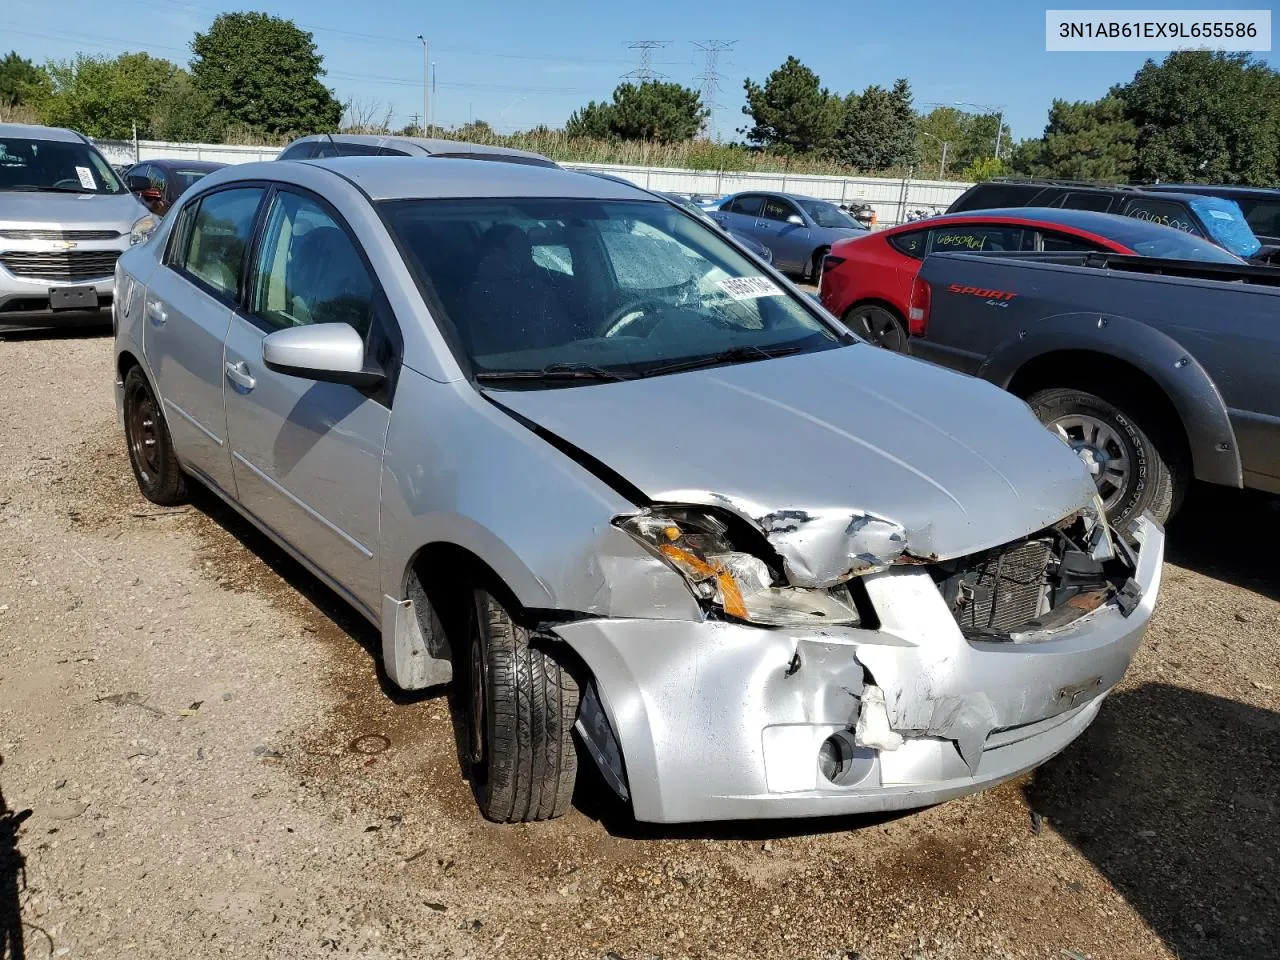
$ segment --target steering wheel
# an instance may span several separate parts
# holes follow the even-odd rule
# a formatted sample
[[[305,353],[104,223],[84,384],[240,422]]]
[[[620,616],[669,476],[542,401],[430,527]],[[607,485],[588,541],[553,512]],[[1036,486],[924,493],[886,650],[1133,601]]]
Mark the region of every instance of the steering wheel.
[[[648,314],[666,308],[666,304],[656,299],[641,297],[628,302],[611,312],[597,330],[596,336],[606,338],[622,336],[629,327],[645,319]]]
[[[53,188],[58,189],[66,187],[81,188],[82,186],[81,182],[75,178],[64,178],[52,184]]]

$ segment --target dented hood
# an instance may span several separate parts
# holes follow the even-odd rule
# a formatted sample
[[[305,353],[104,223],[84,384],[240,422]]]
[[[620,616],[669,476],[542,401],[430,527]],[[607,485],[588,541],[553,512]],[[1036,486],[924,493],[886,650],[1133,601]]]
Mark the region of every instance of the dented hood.
[[[1043,427],[1023,402],[984,381],[862,344],[820,352],[623,382],[559,389],[487,392],[496,401],[606,465],[655,502],[700,503],[734,511],[764,531],[786,557],[792,583],[815,585],[842,578],[859,552],[875,553],[900,531],[908,554],[941,560],[989,548],[1037,531],[1092,502],[1093,485],[1073,451]],[[892,522],[866,526],[868,516]]]

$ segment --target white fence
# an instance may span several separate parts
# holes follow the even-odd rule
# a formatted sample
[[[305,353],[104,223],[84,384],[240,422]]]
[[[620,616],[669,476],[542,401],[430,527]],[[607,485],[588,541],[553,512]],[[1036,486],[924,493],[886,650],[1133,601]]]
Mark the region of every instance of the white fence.
[[[723,172],[621,165],[565,162],[563,166],[571,169],[604,171],[629,180],[646,189],[716,197],[745,190],[763,190],[788,192],[845,203],[857,200],[872,205],[881,226],[903,223],[914,210],[930,215],[944,211],[970,184],[948,181],[826,176],[804,174],[732,171]],[[149,141],[97,140],[98,147],[112,163],[129,163],[160,158],[202,160],[235,163],[273,160],[279,152],[278,147],[219,145]]]

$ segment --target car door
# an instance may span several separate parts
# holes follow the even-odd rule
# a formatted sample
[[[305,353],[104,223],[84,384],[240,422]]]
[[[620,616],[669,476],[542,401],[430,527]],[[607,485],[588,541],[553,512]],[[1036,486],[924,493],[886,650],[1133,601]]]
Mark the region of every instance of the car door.
[[[349,323],[364,336],[372,355],[385,370],[390,364],[390,344],[398,335],[373,273],[354,237],[334,209],[319,197],[293,187],[276,189],[263,216],[243,307],[232,317],[225,350],[226,410],[232,460],[240,504],[371,612],[376,612],[379,598],[377,556],[381,461],[390,412],[390,391],[386,386],[373,390],[277,372],[264,367],[262,339],[275,330],[313,323]]]
[[[244,185],[212,191],[183,205],[160,266],[151,276],[144,302],[144,352],[162,403],[178,457],[184,466],[207,482],[233,495],[235,488],[229,452],[223,398],[223,347],[233,310],[239,298],[245,261],[264,186]]]
[[[812,249],[808,222],[797,206],[787,199],[779,197],[766,197],[761,216],[756,225],[758,238],[772,251],[775,268],[786,271],[799,271],[805,269]]]
[[[763,196],[754,194],[743,194],[733,198],[719,210],[711,212],[712,217],[725,227],[753,237],[759,236],[756,224],[763,207],[764,200]]]

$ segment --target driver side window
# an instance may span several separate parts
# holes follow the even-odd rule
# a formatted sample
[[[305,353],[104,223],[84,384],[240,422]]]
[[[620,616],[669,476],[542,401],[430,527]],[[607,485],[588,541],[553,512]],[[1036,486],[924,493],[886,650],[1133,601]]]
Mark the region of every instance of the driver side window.
[[[787,202],[776,198],[768,198],[764,204],[763,217],[773,221],[786,222],[788,218],[799,213],[794,206]]]

